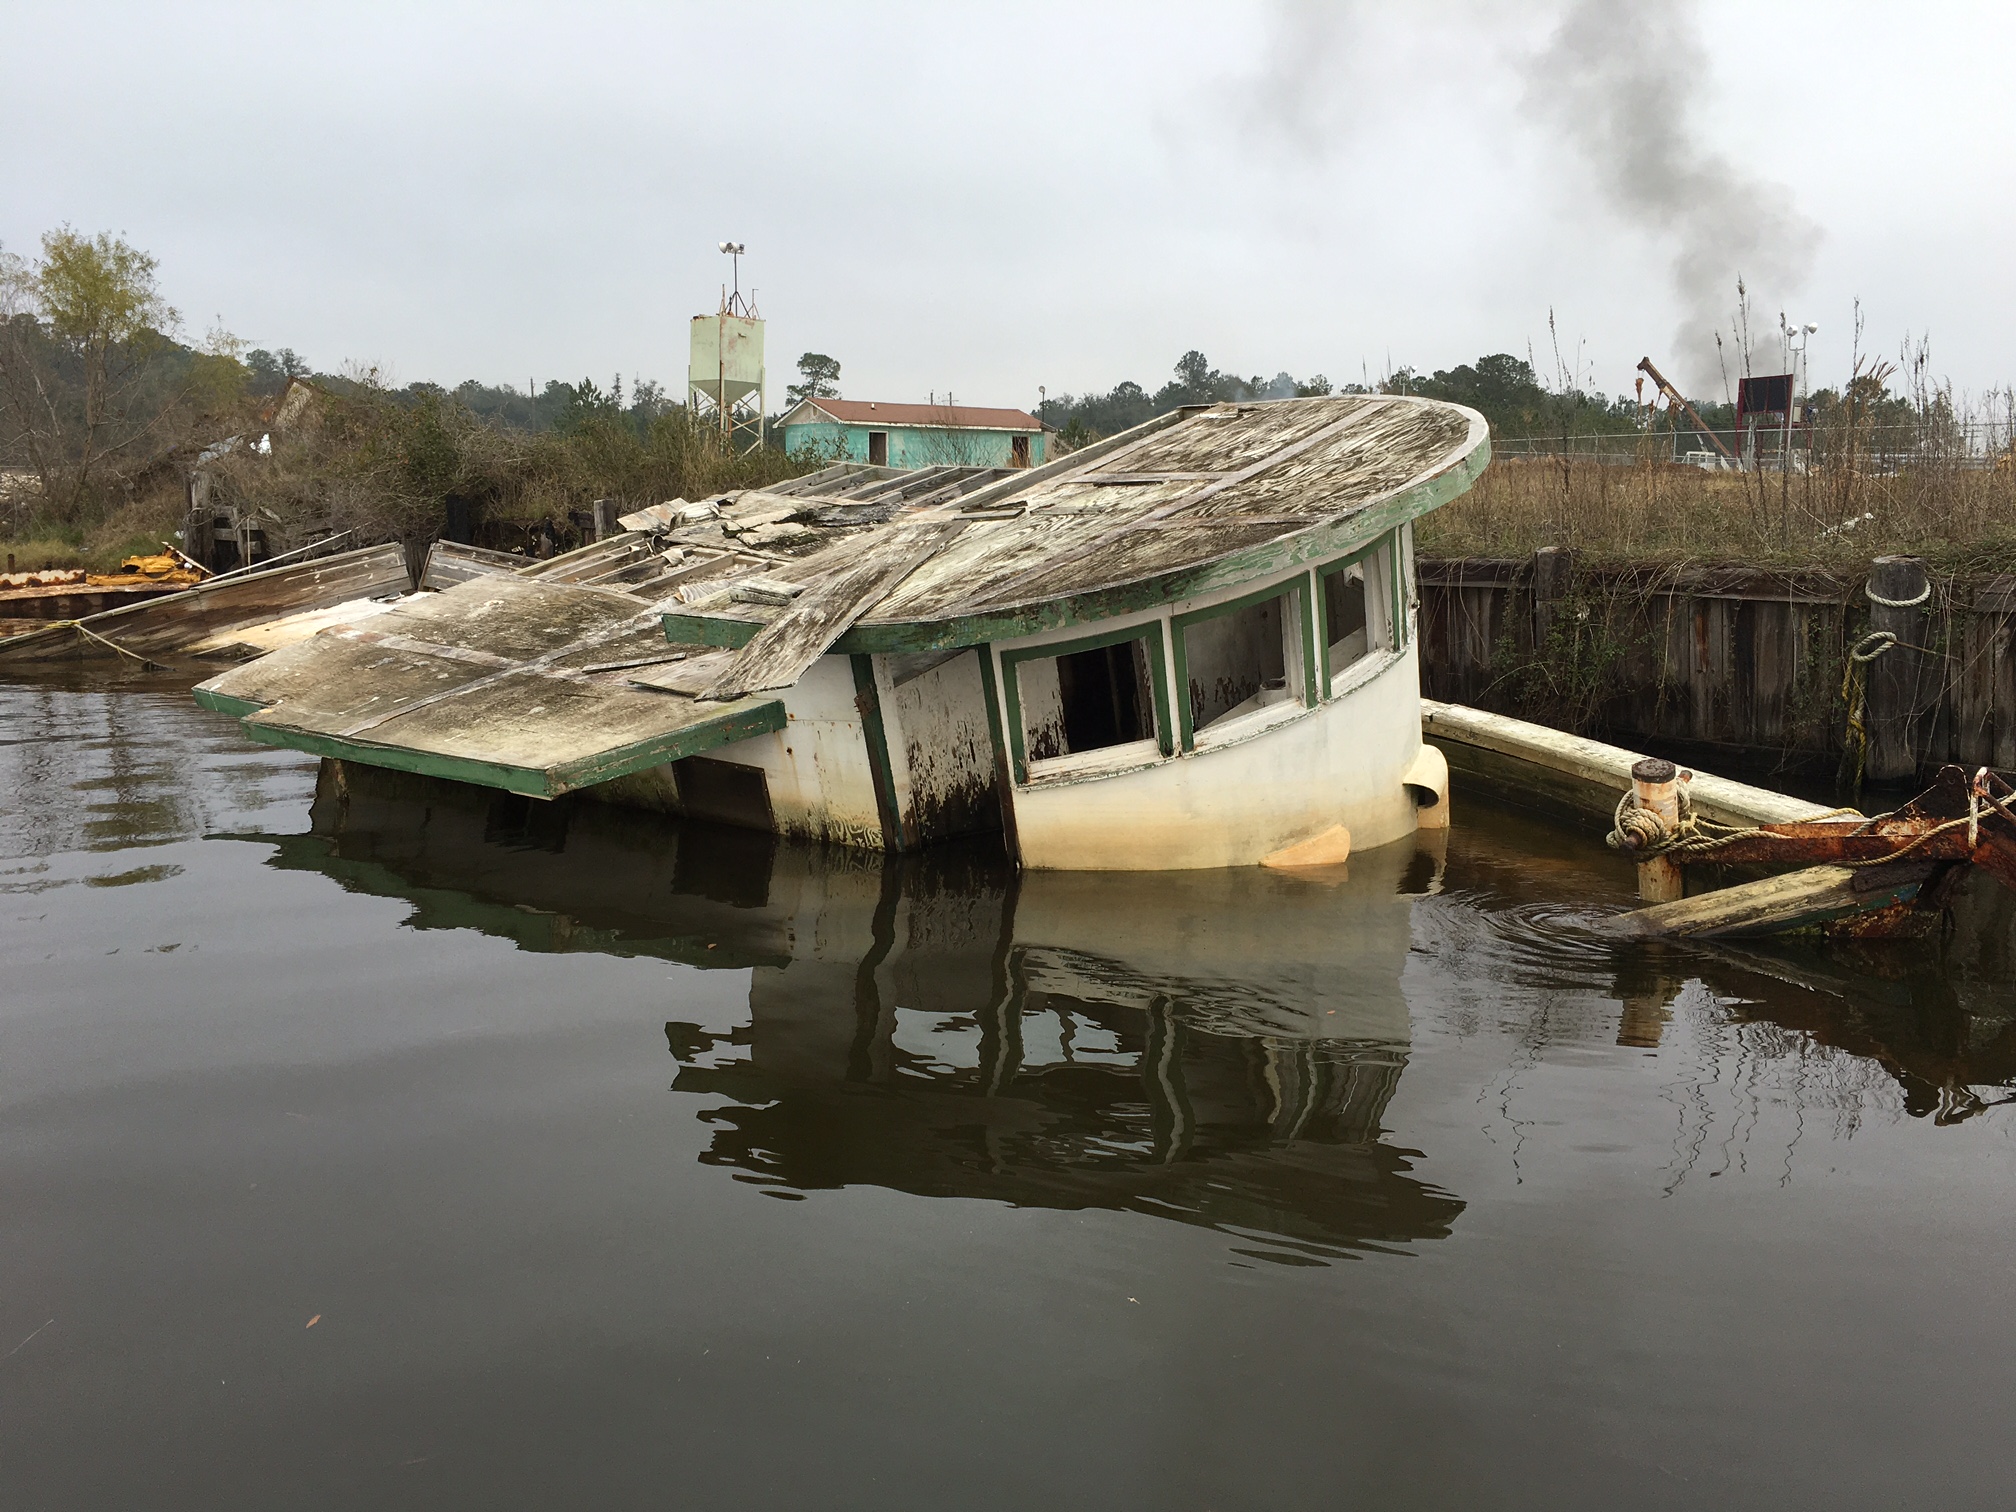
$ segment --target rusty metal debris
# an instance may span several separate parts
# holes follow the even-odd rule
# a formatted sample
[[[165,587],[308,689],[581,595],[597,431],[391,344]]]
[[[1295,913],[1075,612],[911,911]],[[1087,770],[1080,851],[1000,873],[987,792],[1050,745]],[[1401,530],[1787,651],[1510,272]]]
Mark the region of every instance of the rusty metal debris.
[[[1694,814],[1685,797],[1687,774],[1679,774],[1677,817],[1659,812],[1628,792],[1619,804],[1610,846],[1644,865],[1657,860],[1679,868],[1708,864],[1800,872],[1636,911],[1628,930],[1642,934],[1765,934],[1815,928],[1831,935],[1870,939],[1922,933],[1970,865],[2016,891],[2016,788],[1987,767],[1973,773],[1949,764],[1923,793],[1896,810],[1870,817],[1851,811],[1806,820],[1741,827],[1714,824]]]

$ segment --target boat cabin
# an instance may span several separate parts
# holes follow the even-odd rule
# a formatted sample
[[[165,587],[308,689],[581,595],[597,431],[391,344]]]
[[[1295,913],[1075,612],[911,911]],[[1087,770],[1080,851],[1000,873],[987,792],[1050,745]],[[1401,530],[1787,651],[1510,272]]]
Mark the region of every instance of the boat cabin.
[[[1468,489],[1489,457],[1486,423],[1471,409],[1408,396],[1351,395],[1190,408],[1030,470],[951,465],[907,471],[843,464],[778,487],[655,506],[624,518],[625,535],[522,570],[474,579],[233,669],[197,689],[202,703],[238,714],[254,739],[357,762],[456,778],[549,800],[571,792],[849,845],[902,851],[993,828],[1025,868],[1154,870],[1329,864],[1447,820],[1446,767],[1421,740],[1411,521]]]

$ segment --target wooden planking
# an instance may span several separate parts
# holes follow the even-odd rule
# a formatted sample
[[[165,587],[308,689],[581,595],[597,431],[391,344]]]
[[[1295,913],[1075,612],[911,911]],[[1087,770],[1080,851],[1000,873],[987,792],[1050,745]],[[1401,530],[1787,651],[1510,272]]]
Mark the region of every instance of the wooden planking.
[[[445,540],[437,540],[430,545],[426,564],[421,576],[421,585],[427,589],[441,590],[473,578],[518,573],[536,564],[532,558]]]
[[[967,520],[928,518],[882,533],[854,566],[820,580],[755,634],[699,695],[704,700],[738,699],[751,692],[792,686],[869,608],[970,525]]]
[[[1426,410],[1392,400],[1371,402],[1352,425],[1300,455],[1287,457],[1254,476],[1228,484],[1196,506],[1194,513],[1205,518],[1288,511],[1313,520],[1401,489],[1418,478],[1435,473],[1469,451],[1474,443],[1469,417],[1457,410]]]
[[[29,629],[39,629],[59,621],[72,621],[129,605],[153,601],[187,591],[184,587],[139,579],[125,584],[93,586],[83,582],[14,588],[0,591],[0,618],[32,622]]]
[[[689,654],[681,660],[633,672],[629,680],[639,686],[695,697],[714,683],[733,661],[733,650],[701,650]]]
[[[1350,437],[1369,431],[1368,418],[1390,426],[1393,413],[1403,414],[1414,429],[1447,437],[1452,416],[1460,426],[1464,444],[1446,447],[1417,472],[1420,480],[1459,470],[1467,456],[1488,453],[1488,430],[1480,415],[1445,405],[1392,398],[1300,409],[1292,405],[1265,406],[1227,418],[1222,409],[1196,417],[1195,435],[1208,438],[1215,424],[1230,433],[1250,417],[1265,421],[1254,428],[1255,444],[1242,449],[1234,437],[1199,451],[1206,458],[1224,454],[1242,468],[1199,486],[1175,501],[1113,524],[1092,541],[1059,546],[1037,565],[1006,570],[990,561],[988,574],[963,588],[948,607],[952,613],[970,613],[1078,593],[1102,591],[1221,557],[1294,530],[1277,519],[1279,500],[1238,500],[1255,479],[1294,471],[1287,494],[1311,509],[1310,521],[1349,514],[1402,488],[1404,467],[1388,475],[1365,466],[1367,457],[1383,454],[1384,446],[1362,453],[1348,445]],[[1389,447],[1404,428],[1391,426],[1378,432]]]
[[[150,602],[110,610],[78,622],[100,639],[83,636],[66,624],[0,643],[0,662],[116,658],[119,654],[107,641],[141,656],[164,656],[240,628],[361,598],[406,591],[409,583],[403,548],[393,543],[213,580]]]
[[[1357,512],[1283,535],[1277,533],[1256,546],[1192,566],[1094,592],[1080,593],[986,612],[916,620],[884,619],[882,611],[870,612],[835,645],[835,651],[900,653],[971,646],[1054,629],[1074,627],[1163,605],[1171,601],[1243,585],[1353,553],[1374,540],[1465,491],[1487,458],[1473,454],[1461,469],[1453,469]]]
[[[548,677],[532,672],[514,671],[376,720],[361,729],[336,717],[317,717],[286,703],[249,717],[247,731],[285,731],[377,749],[404,748],[418,757],[481,764],[544,774],[540,790],[552,795],[718,745],[724,729],[734,738],[781,726],[781,719],[759,712],[776,701],[759,699],[709,704],[618,683]]]
[[[1834,761],[1841,749],[1846,715],[1840,692],[1842,658],[1868,624],[1859,583],[1826,573],[1727,568],[1672,570],[1645,566],[1605,566],[1577,574],[1582,602],[1603,616],[1613,658],[1600,670],[1608,685],[1592,719],[1606,729],[1666,741],[1725,746],[1735,753]],[[2016,576],[1936,581],[1937,610],[1925,617],[1915,700],[1925,711],[1913,723],[1913,749],[1924,768],[1949,760],[2016,771]],[[1423,688],[1430,696],[1468,703],[1499,699],[1532,650],[1527,624],[1532,562],[1458,559],[1420,562]],[[1516,661],[1502,665],[1508,644]]]
[[[1099,470],[1110,472],[1123,470],[1132,473],[1234,472],[1260,462],[1285,447],[1304,441],[1340,419],[1355,418],[1377,399],[1347,395],[1316,406],[1214,406],[1186,418],[1184,422],[1120,458],[1113,458]]]
[[[473,581],[404,603],[368,624],[332,631],[211,679],[196,694],[205,707],[243,714],[248,735],[271,744],[549,798],[783,726],[782,705],[761,698],[709,703],[634,686],[629,675],[634,664],[667,654],[655,613],[627,595],[578,585],[503,578]]]
[[[678,706],[691,716],[620,743],[579,750],[545,767],[526,765],[514,749],[507,758],[469,749],[466,740],[444,749],[409,740],[349,738],[278,723],[265,714],[244,720],[244,730],[254,740],[316,755],[502,789],[540,798],[554,798],[754,736],[784,729],[786,720],[782,705],[773,699],[701,706],[661,695],[639,694],[664,708]]]
[[[375,698],[377,705],[465,684],[501,668],[571,650],[590,634],[606,634],[612,627],[631,626],[634,655],[663,652],[662,637],[650,612],[627,594],[508,578],[488,578],[457,585],[442,593],[415,597],[355,629],[330,631],[213,678],[203,686],[223,696],[266,705],[289,699],[302,701],[304,707],[355,706]],[[621,658],[621,648],[602,655],[583,654],[583,664]]]
[[[1151,427],[973,492],[960,507],[993,509],[875,605],[833,647],[853,654],[947,648],[1096,620],[1190,594],[1231,587],[1343,553],[1465,491],[1489,459],[1488,434],[1480,417],[1452,406],[1397,396],[1356,396],[1216,407]],[[732,646],[748,642],[761,615],[713,607],[673,611],[666,632],[677,639]],[[844,552],[821,551],[792,563],[789,575],[811,588],[820,572],[852,572]],[[1292,464],[1295,474],[1283,487],[1246,497],[1237,492]],[[1099,486],[1123,474],[1152,479],[1137,485]],[[872,548],[870,534],[850,544],[853,554]]]

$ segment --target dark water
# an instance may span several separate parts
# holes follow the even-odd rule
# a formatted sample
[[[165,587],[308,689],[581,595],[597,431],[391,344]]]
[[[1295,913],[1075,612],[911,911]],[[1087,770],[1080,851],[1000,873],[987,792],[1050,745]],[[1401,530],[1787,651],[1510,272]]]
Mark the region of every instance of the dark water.
[[[1624,951],[1592,942],[1586,920],[1629,902],[1629,874],[1589,838],[1464,801],[1446,845],[1363,854],[1342,881],[1241,874],[1011,878],[982,854],[898,867],[595,808],[522,805],[397,784],[318,785],[314,763],[247,745],[172,689],[0,689],[0,1507],[1106,1507],[2002,1507],[2016,1481],[2015,1011],[2007,902],[1988,895],[1943,945],[1850,953]]]

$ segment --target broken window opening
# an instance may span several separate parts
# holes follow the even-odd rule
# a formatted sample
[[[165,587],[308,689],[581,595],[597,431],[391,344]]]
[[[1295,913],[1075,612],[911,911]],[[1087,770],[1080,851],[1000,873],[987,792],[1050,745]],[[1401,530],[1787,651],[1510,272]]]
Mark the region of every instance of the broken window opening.
[[[871,465],[880,466],[888,466],[888,432],[872,431],[868,433],[868,460]]]
[[[1390,546],[1386,542],[1353,562],[1321,573],[1323,626],[1327,665],[1334,691],[1341,676],[1372,653],[1393,648],[1390,602]]]
[[[1027,468],[1030,464],[1031,454],[1029,437],[1025,435],[1011,437],[1011,466],[1018,468]]]
[[[1192,734],[1295,699],[1290,686],[1298,671],[1299,658],[1290,650],[1299,620],[1294,597],[1286,593],[1180,626]]]
[[[1145,636],[1124,641],[1049,658],[1039,657],[1020,661],[1016,668],[1027,759],[1031,762],[1156,740],[1152,665]]]

